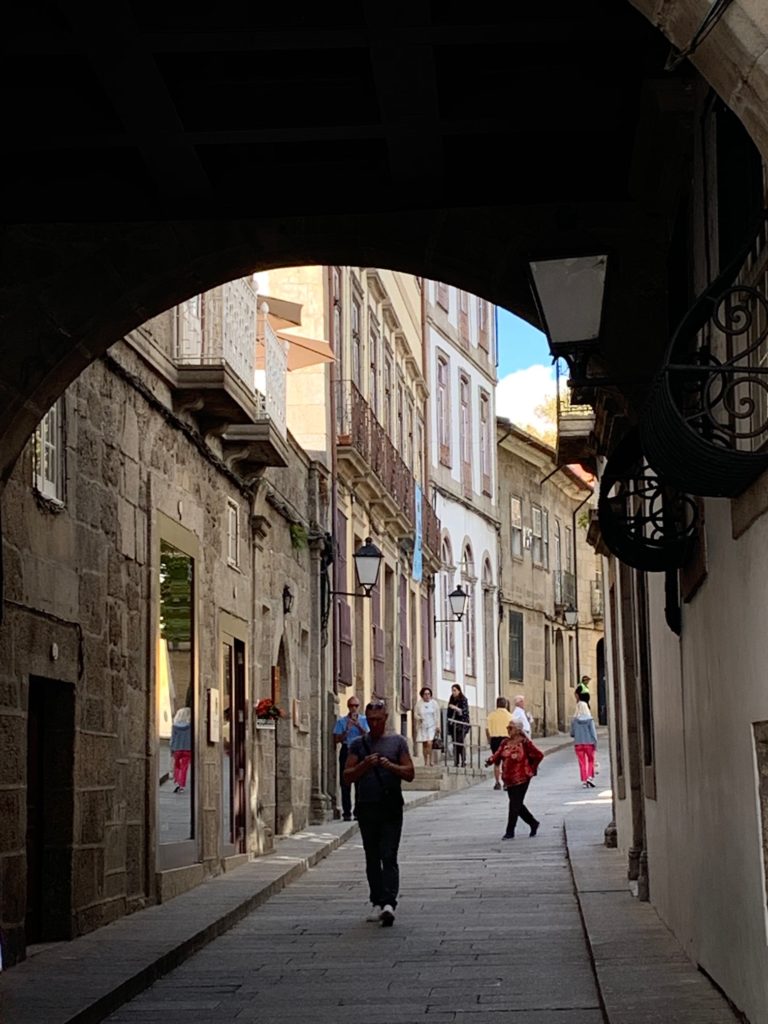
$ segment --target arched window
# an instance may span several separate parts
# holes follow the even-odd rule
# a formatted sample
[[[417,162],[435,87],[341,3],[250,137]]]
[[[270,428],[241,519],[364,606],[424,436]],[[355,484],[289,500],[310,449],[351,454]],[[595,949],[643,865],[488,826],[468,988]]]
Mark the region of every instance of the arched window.
[[[462,584],[468,596],[466,611],[464,618],[464,667],[465,675],[473,677],[477,675],[476,640],[475,573],[474,561],[470,545],[465,545],[462,561]]]
[[[438,617],[447,620],[452,618],[448,596],[454,588],[454,567],[452,551],[449,539],[447,537],[443,539],[441,550],[442,587],[441,598],[441,613]],[[451,621],[443,623],[442,632],[442,663],[443,671],[455,672],[455,627]]]

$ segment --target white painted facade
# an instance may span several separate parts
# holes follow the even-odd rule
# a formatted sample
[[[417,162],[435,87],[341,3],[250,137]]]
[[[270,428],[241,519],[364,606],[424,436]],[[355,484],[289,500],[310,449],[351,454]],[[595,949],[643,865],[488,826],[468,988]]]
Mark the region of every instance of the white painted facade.
[[[759,498],[763,511],[768,507],[768,486],[764,479],[737,500],[708,499],[704,502],[708,560],[705,579],[688,604],[683,602],[680,638],[665,624],[664,574],[648,574],[652,756],[644,743],[633,766],[629,731],[634,688],[625,685],[622,584],[627,591],[627,579],[613,568],[606,585],[606,628],[611,630],[610,642],[619,641],[619,656],[609,665],[615,814],[620,848],[629,856],[634,834],[632,772],[642,772],[646,789],[642,809],[651,901],[693,959],[709,974],[750,1021],[768,1021],[768,920],[766,886],[766,817],[768,813],[768,767],[763,749],[761,782],[754,724],[768,722],[768,635],[764,597],[768,570],[768,517],[761,514],[737,540],[739,504]]]
[[[498,526],[495,427],[495,315],[493,307],[476,297],[447,286],[425,280],[426,344],[430,383],[430,497],[441,524],[441,568],[435,579],[435,614],[438,619],[450,619],[447,596],[459,583],[470,595],[462,624],[449,623],[438,624],[434,650],[436,696],[443,704],[449,699],[452,683],[459,683],[470,704],[472,722],[483,727],[488,707],[493,707],[498,691]]]

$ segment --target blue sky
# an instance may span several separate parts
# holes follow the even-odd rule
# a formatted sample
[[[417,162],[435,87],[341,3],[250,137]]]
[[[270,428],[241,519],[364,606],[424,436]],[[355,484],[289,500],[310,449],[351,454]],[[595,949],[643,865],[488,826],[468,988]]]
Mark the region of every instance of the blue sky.
[[[536,408],[555,392],[555,374],[545,335],[501,307],[497,307],[497,339],[499,360],[496,399],[496,413],[511,420],[522,427],[535,427],[546,430],[548,424],[540,422],[535,412]]]
[[[524,321],[501,307],[497,307],[497,334],[499,358],[498,375],[501,378],[514,371],[526,368],[535,364],[547,364],[551,362],[545,335]]]

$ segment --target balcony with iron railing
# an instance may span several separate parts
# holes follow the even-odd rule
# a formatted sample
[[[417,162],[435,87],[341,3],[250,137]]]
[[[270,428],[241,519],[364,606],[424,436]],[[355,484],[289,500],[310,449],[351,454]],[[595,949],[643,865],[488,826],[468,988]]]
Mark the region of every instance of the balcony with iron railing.
[[[236,280],[199,296],[195,296],[176,307],[174,360],[176,371],[173,391],[175,407],[193,413],[204,433],[216,433],[229,424],[245,425],[253,423],[257,412],[257,403],[254,391],[254,343],[256,328],[256,294],[246,280]]]
[[[560,365],[558,361],[557,378],[557,460],[559,465],[588,462],[595,456],[594,438],[595,416],[593,407],[574,403],[569,387],[561,387]]]
[[[287,362],[286,343],[277,336],[268,319],[269,308],[264,302],[258,313],[256,324],[256,357],[253,372],[253,392],[256,411],[253,423],[229,426],[222,437],[226,457],[236,472],[250,478],[255,477],[266,466],[288,466],[289,451],[287,442],[286,389]]]
[[[415,479],[368,403],[353,381],[336,381],[337,458],[340,471],[348,476],[357,493],[384,511],[385,516],[402,536],[413,536],[415,529]],[[440,528],[439,521],[429,503],[422,500],[422,529],[423,543],[429,554],[436,558],[438,553]]]
[[[555,570],[552,575],[553,577],[553,596],[555,609],[557,613],[568,607],[576,608],[576,577],[572,572],[565,570]]]

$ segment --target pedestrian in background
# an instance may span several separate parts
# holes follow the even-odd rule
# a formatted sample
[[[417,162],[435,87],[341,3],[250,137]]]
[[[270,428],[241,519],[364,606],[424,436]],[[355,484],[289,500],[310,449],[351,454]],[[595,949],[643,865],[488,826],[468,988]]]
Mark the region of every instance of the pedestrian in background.
[[[191,762],[192,752],[192,715],[191,708],[186,706],[179,709],[174,716],[170,741],[170,749],[173,761],[174,793],[184,792],[186,787],[188,770]]]
[[[524,707],[525,699],[523,695],[517,695],[514,701],[514,708],[512,712],[512,718],[519,726],[527,738],[531,739],[531,721]]]
[[[440,732],[440,710],[439,703],[433,698],[432,691],[428,686],[423,686],[419,693],[419,699],[413,709],[417,727],[416,736],[416,742],[421,743],[425,766],[430,766],[434,763],[432,751],[435,738]]]
[[[452,684],[447,711],[447,722],[448,734],[453,742],[454,750],[454,766],[466,767],[466,754],[465,741],[466,735],[469,730],[469,708],[468,701],[461,688],[458,684]]]
[[[496,709],[488,714],[486,726],[486,735],[490,746],[491,754],[495,754],[507,735],[507,727],[513,716],[508,707],[508,700],[502,696],[496,698]],[[501,767],[500,763],[494,763],[494,790],[501,790]]]
[[[347,702],[348,715],[339,717],[334,725],[333,734],[334,743],[339,745],[339,771],[343,820],[352,821],[352,787],[344,781],[344,773],[350,744],[354,740],[368,733],[368,727],[365,716],[359,714],[360,702],[355,696],[351,696]]]
[[[529,834],[532,839],[537,833],[540,823],[530,812],[524,802],[531,779],[537,774],[538,766],[544,755],[525,735],[516,722],[510,721],[507,728],[507,736],[494,754],[486,761],[486,765],[501,763],[504,787],[507,791],[509,802],[507,825],[503,840],[514,839],[517,821],[520,817],[530,828]]]
[[[581,678],[575,689],[576,700],[590,705],[591,696],[589,687],[590,677],[585,674]]]
[[[413,781],[414,767],[405,738],[397,733],[384,734],[388,715],[384,701],[370,701],[364,710],[370,732],[351,743],[344,776],[346,785],[357,784],[357,816],[366,859],[366,873],[372,910],[366,919],[370,921],[378,921],[384,926],[391,926],[394,922],[399,890],[398,850],[402,830],[403,812],[402,781]]]
[[[586,788],[594,788],[595,762],[595,756],[597,745],[596,729],[589,705],[581,700],[576,706],[576,712],[571,721],[570,734],[574,741],[574,748],[578,761],[582,786]]]

